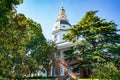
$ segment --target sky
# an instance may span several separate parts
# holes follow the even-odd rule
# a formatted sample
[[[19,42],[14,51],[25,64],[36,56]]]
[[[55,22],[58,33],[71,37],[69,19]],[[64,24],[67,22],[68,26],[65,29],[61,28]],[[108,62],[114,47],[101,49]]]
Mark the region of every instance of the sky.
[[[21,4],[17,6],[17,9],[18,13],[23,13],[26,17],[30,18],[36,22],[41,24],[41,25],[43,32],[43,33],[46,38],[47,39],[51,39],[52,28],[55,23],[56,20],[58,16],[58,14],[61,8],[62,4],[63,4],[65,10],[67,15],[68,20],[69,18],[69,22],[71,25],[75,25],[76,24],[84,17],[85,13],[91,10],[99,10],[99,11],[96,15],[103,19],[107,19],[107,21],[111,21],[112,20],[118,25],[118,29],[120,29],[120,0],[23,0],[25,1]]]

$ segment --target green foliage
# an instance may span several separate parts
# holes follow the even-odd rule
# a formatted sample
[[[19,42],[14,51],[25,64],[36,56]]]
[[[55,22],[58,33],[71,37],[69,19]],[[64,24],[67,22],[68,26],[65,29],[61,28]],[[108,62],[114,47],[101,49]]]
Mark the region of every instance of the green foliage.
[[[48,51],[52,51],[54,46],[50,44],[47,43],[45,38],[43,34],[42,35],[42,30],[40,24],[39,24],[28,18],[27,18],[22,14],[17,14],[16,10],[15,9],[15,5],[22,3],[22,0],[1,0],[0,3],[0,40],[0,79],[4,78],[9,79],[13,78],[20,79],[25,76],[31,75],[31,73],[36,73],[39,69],[40,71],[39,66],[44,66],[49,63],[51,54],[48,53],[52,53]],[[41,64],[45,62],[45,64]]]
[[[53,60],[52,60],[52,53],[57,51],[56,45],[52,41],[47,41],[47,42],[41,42],[42,44],[39,44],[39,46],[36,46],[37,48],[36,50],[34,48],[35,52],[31,52],[31,55],[37,61],[37,64],[42,67],[39,67],[39,70],[41,70],[41,71],[45,72],[45,71],[48,73],[50,69],[50,66]],[[39,43],[40,41],[38,41]],[[32,50],[31,48],[30,50]],[[41,38],[40,38],[41,39]],[[39,39],[38,40],[39,40]],[[41,40],[42,41],[42,40]]]
[[[92,67],[94,66],[90,64],[97,63],[101,63],[108,62],[119,62],[120,51],[120,34],[117,33],[117,25],[112,21],[107,22],[105,19],[101,19],[97,16],[95,15],[97,11],[90,11],[86,13],[86,14],[79,23],[73,26],[73,28],[69,29],[67,35],[63,38],[69,41],[77,42],[79,39],[79,44],[78,46],[79,52],[78,54],[69,54],[68,57],[72,56],[73,58],[73,55],[78,59],[81,58],[82,60],[82,62],[78,65],[80,65],[79,68],[84,67]],[[114,63],[118,65],[120,64],[118,63]],[[70,52],[73,53],[74,50]]]
[[[22,64],[24,55],[25,55],[25,51],[26,47],[24,46],[25,42],[31,40],[29,39],[30,35],[27,35],[26,30],[27,32],[27,25],[28,27],[27,19],[23,14],[19,14],[15,15],[14,13],[12,14],[7,15],[9,16],[9,23],[5,25],[4,26],[1,30],[0,33],[0,55],[1,53],[0,60],[0,64],[1,62],[0,66],[1,66],[0,70],[1,74],[0,75],[2,75],[4,77],[12,77],[12,75],[11,74],[13,73],[12,69],[15,65],[19,64],[18,65]],[[10,13],[12,13],[11,11]],[[9,76],[10,74],[11,76]]]
[[[0,20],[1,24],[0,22],[1,27],[4,27],[7,23],[8,25],[8,21],[9,19],[8,20],[9,16],[8,15],[11,11],[12,10],[14,9],[15,5],[17,5],[23,2],[23,0],[0,0]]]
[[[37,65],[42,67],[39,67],[39,71],[40,70],[44,72],[47,71],[48,72],[50,68],[49,67],[51,60],[51,53],[56,50],[55,44],[51,41],[46,41],[46,40],[43,34],[42,35],[42,30],[40,25],[30,20],[29,19],[30,24],[28,24],[32,27],[30,27],[27,33],[29,33],[31,36],[31,40],[26,43],[25,45],[27,48],[28,54],[30,51],[30,55],[37,61]]]
[[[118,70],[113,63],[107,63],[101,64],[97,63],[93,65],[96,67],[94,67],[91,77],[93,78],[102,79],[106,79],[109,80],[107,79],[115,80],[119,80],[120,78],[120,71],[118,71]]]

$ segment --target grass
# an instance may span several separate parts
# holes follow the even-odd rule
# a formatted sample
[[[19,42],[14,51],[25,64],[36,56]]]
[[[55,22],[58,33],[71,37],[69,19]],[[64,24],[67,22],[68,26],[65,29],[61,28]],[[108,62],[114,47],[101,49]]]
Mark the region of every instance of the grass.
[[[75,80],[100,80],[98,79],[72,79]]]
[[[24,79],[27,80],[56,80],[54,79]]]

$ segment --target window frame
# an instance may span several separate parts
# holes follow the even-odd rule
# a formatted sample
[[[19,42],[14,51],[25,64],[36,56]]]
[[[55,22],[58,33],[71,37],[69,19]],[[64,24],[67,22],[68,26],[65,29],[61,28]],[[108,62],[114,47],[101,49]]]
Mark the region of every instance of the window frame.
[[[69,76],[72,72],[72,67],[70,65],[68,68],[68,74]]]
[[[57,76],[58,74],[58,68],[56,66],[54,69],[54,76]]]
[[[65,54],[64,51],[61,51],[60,53],[60,57],[63,58],[64,58]]]
[[[63,76],[65,75],[65,71],[64,66],[61,66],[60,69],[60,75]]]

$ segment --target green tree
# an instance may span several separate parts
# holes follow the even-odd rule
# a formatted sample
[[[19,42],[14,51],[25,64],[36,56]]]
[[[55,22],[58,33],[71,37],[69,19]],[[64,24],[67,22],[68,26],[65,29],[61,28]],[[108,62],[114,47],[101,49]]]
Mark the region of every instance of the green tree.
[[[42,57],[40,61],[42,64],[40,65],[42,65],[44,70],[45,70],[47,74],[47,78],[49,74],[51,68],[50,67],[52,64],[53,60],[54,60],[52,55],[53,55],[54,52],[58,52],[57,48],[55,43],[51,41],[47,41],[47,42],[42,48],[43,54],[40,56]]]
[[[40,62],[42,59],[42,57],[46,57],[42,55],[46,54],[43,52],[44,47],[43,49],[43,46],[46,45],[46,40],[43,34],[42,35],[42,30],[40,24],[37,23],[32,21],[33,20],[29,19],[30,24],[28,25],[32,26],[28,28],[28,32],[26,32],[30,34],[28,35],[31,35],[31,40],[27,42],[26,41],[25,47],[26,45],[26,50],[28,54],[29,55],[37,62],[37,66],[38,66],[40,67],[38,68],[37,69],[34,73],[33,71],[34,71],[32,67],[31,66],[32,72],[29,74],[32,74],[37,73],[40,69],[42,71],[41,67],[40,66],[42,66],[40,63]],[[41,54],[42,56],[40,56]]]
[[[82,60],[83,61],[79,64],[79,68],[95,67],[94,66],[94,64],[97,63],[101,63],[103,64],[109,61],[114,63],[115,61],[119,62],[120,51],[120,35],[116,32],[118,32],[117,27],[117,26],[113,21],[109,21],[109,22],[104,19],[102,19],[95,15],[97,11],[90,11],[86,13],[86,14],[79,23],[73,26],[73,28],[69,29],[68,33],[67,34],[64,38],[65,39],[68,41],[72,41],[75,42],[79,41],[79,46],[78,48],[80,53],[78,54],[69,54],[69,57],[76,58],[81,58]],[[88,76],[84,76],[82,77],[86,77]],[[120,63],[115,63],[118,64]]]
[[[120,79],[120,72],[115,66],[113,63],[99,64],[97,63],[93,65],[96,67],[94,67],[91,77],[94,78],[101,79],[105,79],[118,80]],[[101,66],[103,67],[100,67]]]
[[[35,35],[41,34],[39,35],[40,37],[43,36],[40,24],[39,24],[28,18],[27,18],[22,14],[17,14],[15,9],[15,5],[16,5],[22,2],[22,0],[1,0],[0,3],[0,37],[0,79],[3,78],[8,78],[6,79],[15,78],[20,79],[24,76],[27,75],[27,76],[32,73],[35,73],[38,69],[37,61],[31,57],[28,53],[30,52],[28,51],[30,46],[26,46],[27,44],[28,43],[34,40],[34,38],[39,37]],[[34,45],[39,45],[43,44],[41,41],[41,44],[36,44]],[[36,48],[33,49],[31,50],[36,51]],[[41,38],[41,40],[46,40],[42,38]],[[31,46],[35,46],[32,44],[31,42]],[[33,64],[35,65],[30,65]]]
[[[42,43],[42,40],[41,41],[42,44],[39,43],[40,41],[39,40],[40,38],[41,39],[40,37],[40,36],[39,34],[39,39],[36,39],[34,40],[38,40],[38,42],[38,44],[40,45],[35,45],[35,47],[38,49],[35,49],[37,50],[33,49],[34,50],[32,53],[32,47],[31,49],[30,47],[31,55],[35,60],[36,60],[39,67],[38,71],[41,70],[39,71],[46,72],[47,73],[47,77],[50,70],[50,66],[53,60],[52,59],[52,53],[57,51],[56,45],[51,41],[45,41],[45,39]]]
[[[0,23],[1,21],[0,25],[1,27],[0,28],[5,27],[5,25],[9,23],[9,18],[8,20],[9,16],[8,15],[11,11],[12,10],[13,10],[15,6],[23,2],[23,0],[1,0],[0,3]]]
[[[53,43],[51,42],[47,42],[42,32],[41,25],[35,22],[31,19],[27,18],[22,14],[17,14],[15,7],[17,5],[23,2],[23,0],[1,0],[0,3],[0,41],[0,79],[3,78],[14,78],[21,79],[22,77],[37,73],[37,71],[42,70],[40,71],[46,70],[48,73],[49,68],[48,66],[51,61],[51,54],[55,49],[55,47]],[[42,68],[39,67],[43,66],[42,67]]]
[[[11,46],[11,42],[9,42],[9,40],[13,42],[12,40],[11,40],[13,36],[12,35],[12,31],[9,30],[13,30],[13,28],[9,29],[11,23],[9,23],[10,21],[11,16],[13,17],[12,13],[13,15],[14,11],[13,13],[12,11],[15,5],[22,3],[22,0],[1,0],[0,3],[0,56],[1,54],[0,59],[0,79],[2,75],[2,77],[12,77],[10,76],[11,72],[10,70],[11,70],[12,63],[13,63],[11,59],[13,57],[9,55],[11,54],[9,53],[13,53],[9,50],[7,49],[13,49],[12,44]]]
[[[1,75],[4,77],[14,77],[11,75],[14,71],[14,74],[13,75],[19,74],[21,77],[24,73],[24,69],[17,66],[23,65],[25,56],[26,56],[26,48],[25,44],[26,42],[31,40],[31,36],[28,32],[30,26],[31,27],[29,24],[29,22],[26,17],[22,14],[11,14],[13,15],[9,16],[9,24],[7,24],[3,29],[2,27],[2,31],[0,33],[0,50],[1,54],[0,59],[1,67],[0,72],[1,70]],[[19,71],[23,72],[20,75]],[[13,67],[15,67],[14,69],[13,71]]]

